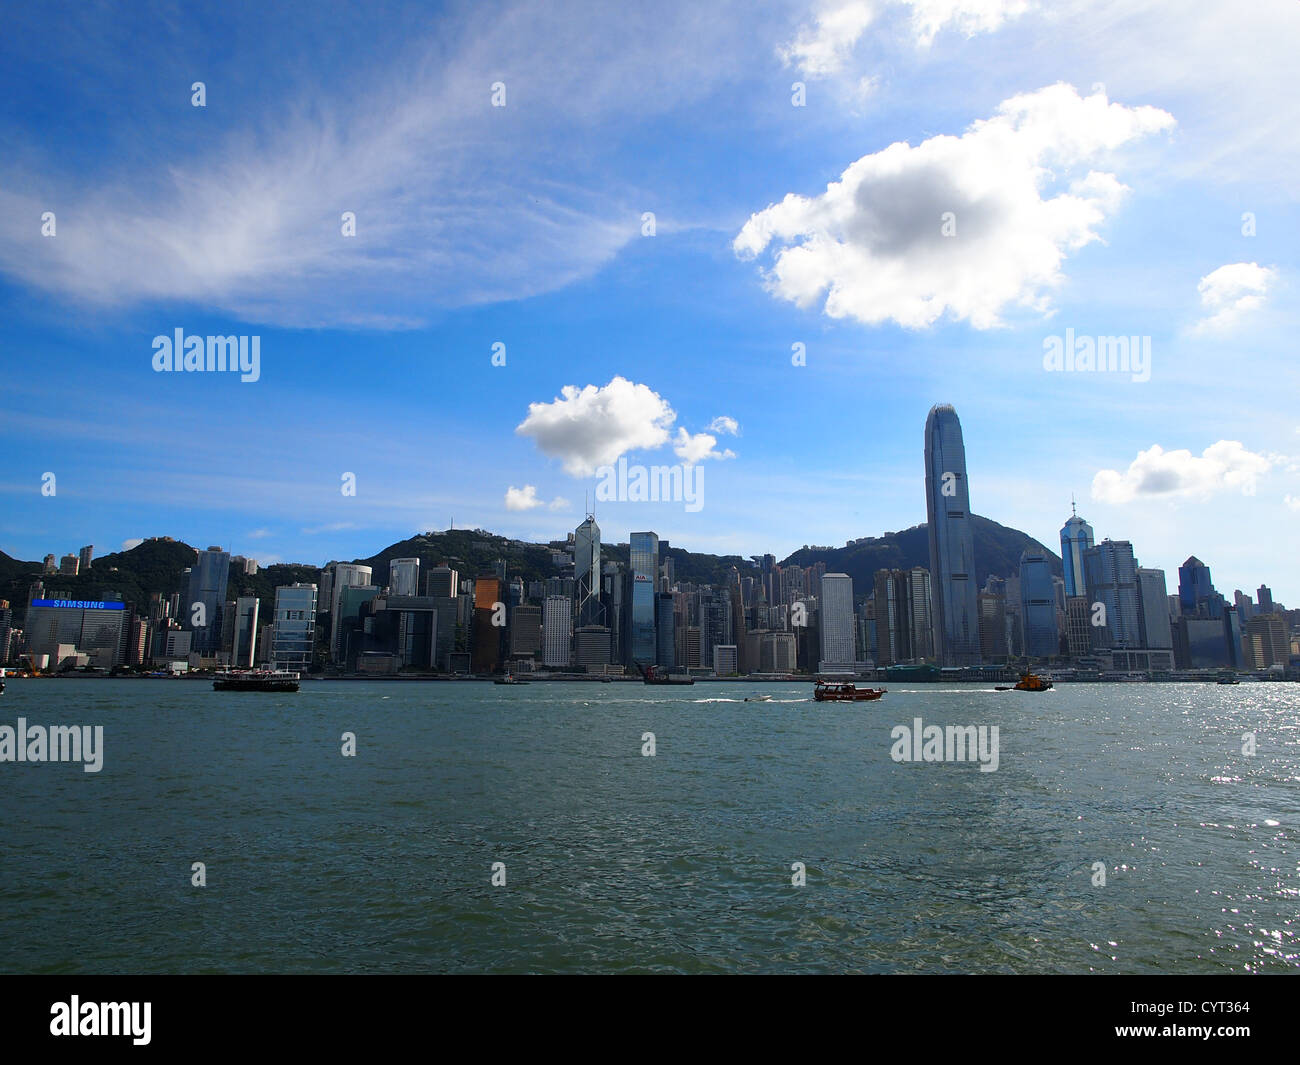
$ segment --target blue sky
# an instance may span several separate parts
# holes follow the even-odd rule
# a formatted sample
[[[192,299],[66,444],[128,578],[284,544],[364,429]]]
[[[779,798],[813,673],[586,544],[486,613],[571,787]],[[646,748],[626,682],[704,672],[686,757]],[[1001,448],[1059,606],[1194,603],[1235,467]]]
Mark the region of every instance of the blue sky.
[[[702,466],[705,504],[612,502],[597,511],[608,541],[644,527],[690,549],[779,555],[923,522],[922,425],[933,402],[953,402],[963,422],[974,510],[1054,545],[1073,493],[1098,535],[1132,540],[1141,563],[1171,571],[1193,552],[1209,564],[1221,592],[1268,582],[1287,605],[1300,604],[1300,419],[1295,352],[1300,133],[1292,123],[1300,10],[1294,3],[1035,3],[1030,0],[838,0],[829,3],[596,5],[287,5],[270,12],[218,4],[11,5],[0,65],[0,349],[5,385],[0,398],[0,549],[27,560],[93,543],[101,554],[150,534],[225,546],[268,562],[360,557],[420,530],[475,526],[540,541],[574,528],[601,461]],[[260,336],[261,378],[153,371],[153,338],[180,328],[189,334]],[[1045,370],[1045,339],[1149,336],[1150,375]],[[343,473],[356,474],[356,496],[339,492]],[[57,475],[56,495],[41,495],[43,473]]]

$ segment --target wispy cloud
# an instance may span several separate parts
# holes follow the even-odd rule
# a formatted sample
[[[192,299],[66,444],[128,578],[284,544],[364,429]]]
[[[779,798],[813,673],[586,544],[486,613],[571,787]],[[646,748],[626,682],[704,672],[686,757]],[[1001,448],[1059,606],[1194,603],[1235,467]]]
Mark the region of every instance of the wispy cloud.
[[[700,96],[741,67],[727,40],[726,12],[694,13],[689,5],[627,14],[598,4],[576,10],[505,4],[473,21],[444,20],[439,32],[336,79],[322,71],[281,88],[284,103],[255,121],[171,148],[173,138],[124,116],[115,137],[145,142],[119,151],[139,166],[63,167],[22,150],[0,167],[0,271],[37,288],[95,306],[124,306],[152,300],[194,301],[247,319],[294,326],[346,325],[387,330],[417,326],[439,308],[519,298],[550,291],[597,270],[639,233],[641,205],[597,163],[574,168],[590,132],[635,106],[642,118]],[[56,236],[41,236],[41,216],[49,210],[58,219]],[[212,85],[209,106],[215,108],[232,86]],[[343,235],[345,211],[355,216],[355,235]],[[502,85],[504,107],[493,106],[493,85]],[[195,108],[191,122],[218,121]],[[114,85],[96,85],[97,94],[114,93]]]

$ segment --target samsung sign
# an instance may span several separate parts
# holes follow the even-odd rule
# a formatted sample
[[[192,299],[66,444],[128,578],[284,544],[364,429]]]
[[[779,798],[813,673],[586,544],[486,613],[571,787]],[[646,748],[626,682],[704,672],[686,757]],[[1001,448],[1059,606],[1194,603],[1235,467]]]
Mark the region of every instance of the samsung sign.
[[[28,604],[33,607],[49,607],[74,609],[125,610],[125,603],[118,601],[89,601],[67,600],[34,599]]]

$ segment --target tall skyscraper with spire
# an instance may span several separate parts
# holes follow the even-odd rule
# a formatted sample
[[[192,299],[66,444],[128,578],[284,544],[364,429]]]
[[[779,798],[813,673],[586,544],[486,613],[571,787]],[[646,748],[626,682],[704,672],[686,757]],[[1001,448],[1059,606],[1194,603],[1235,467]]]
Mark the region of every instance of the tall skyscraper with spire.
[[[1061,553],[1066,597],[1086,596],[1086,582],[1083,564],[1083,552],[1095,546],[1094,532],[1091,526],[1078,515],[1072,497],[1072,514],[1060,531]]]
[[[941,403],[930,410],[925,429],[925,473],[935,654],[944,667],[976,665],[980,659],[976,579],[965,454],[961,426],[953,406]]]
[[[588,513],[584,522],[577,527],[574,536],[575,584],[576,609],[579,627],[604,625],[604,610],[601,600],[601,532],[592,514]]]

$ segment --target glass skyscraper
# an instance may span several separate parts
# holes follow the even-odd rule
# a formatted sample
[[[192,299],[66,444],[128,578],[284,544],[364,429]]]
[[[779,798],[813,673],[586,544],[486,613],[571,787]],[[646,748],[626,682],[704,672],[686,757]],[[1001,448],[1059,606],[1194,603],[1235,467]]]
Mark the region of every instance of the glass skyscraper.
[[[1050,658],[1059,655],[1059,638],[1056,621],[1056,606],[1054,585],[1047,553],[1036,550],[1026,550],[1021,554],[1019,564],[1020,587],[1025,653],[1029,658]]]
[[[588,515],[583,523],[576,529],[574,538],[575,582],[575,594],[579,627],[604,625],[604,611],[601,600],[601,531],[592,514]]]
[[[1144,645],[1141,631],[1137,564],[1130,542],[1106,539],[1083,554],[1087,597],[1093,611],[1097,602],[1105,606],[1104,625],[1093,625],[1094,648],[1136,649]]]
[[[1193,555],[1179,569],[1179,592],[1180,606],[1183,614],[1217,618],[1222,617],[1224,603],[1223,596],[1216,592],[1212,582],[1210,568]]]
[[[925,473],[935,654],[943,666],[977,665],[980,659],[976,580],[965,455],[960,422],[952,405],[943,404],[932,407],[925,428]]]
[[[317,586],[308,582],[276,587],[271,656],[271,668],[306,673],[312,663],[315,640],[317,601]]]
[[[230,559],[230,554],[217,546],[198,552],[198,559],[191,568],[183,619],[184,626],[193,632],[192,649],[205,657],[213,655],[221,647],[222,629],[222,617],[227,589]],[[204,606],[199,615],[204,624],[195,624],[195,603]]]
[[[1086,584],[1083,568],[1083,552],[1093,547],[1095,542],[1093,529],[1086,521],[1078,516],[1072,504],[1072,516],[1061,529],[1060,537],[1066,597],[1086,596]]]
[[[631,586],[629,652],[633,660],[647,666],[655,662],[657,653],[656,626],[656,598],[659,557],[659,538],[654,532],[634,532],[630,534],[629,546]]]

